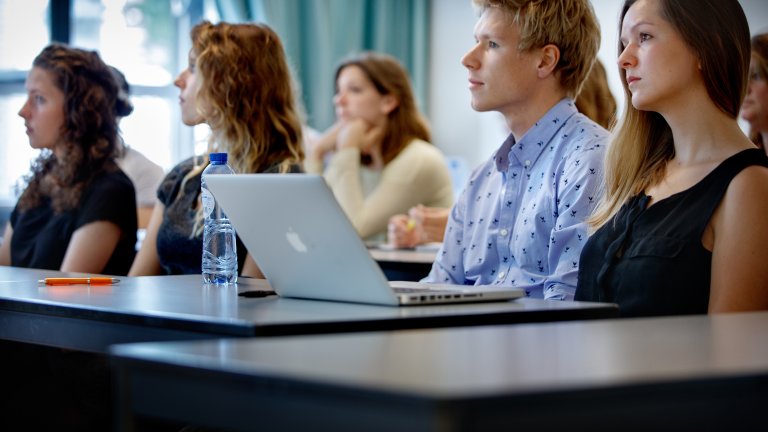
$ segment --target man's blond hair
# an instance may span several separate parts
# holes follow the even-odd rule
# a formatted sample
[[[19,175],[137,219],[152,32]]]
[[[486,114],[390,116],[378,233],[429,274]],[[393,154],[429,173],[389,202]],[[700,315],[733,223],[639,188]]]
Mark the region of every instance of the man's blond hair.
[[[520,36],[518,47],[519,51],[526,51],[552,44],[560,49],[560,58],[555,70],[561,85],[568,96],[575,98],[579,92],[594,63],[600,44],[600,28],[592,6],[588,0],[473,0],[473,4],[482,12],[489,8],[496,8],[506,13],[519,28]]]

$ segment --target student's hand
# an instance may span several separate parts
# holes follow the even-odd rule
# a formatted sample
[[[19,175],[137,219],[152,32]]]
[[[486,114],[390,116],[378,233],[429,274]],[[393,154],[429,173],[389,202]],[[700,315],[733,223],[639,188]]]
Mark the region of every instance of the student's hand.
[[[410,218],[415,221],[415,224],[421,232],[421,243],[434,242],[442,242],[450,212],[450,208],[426,207],[420,204],[410,209],[409,214]]]
[[[420,244],[432,242],[442,242],[447,222],[450,212],[449,208],[426,207],[420,204],[415,207],[411,208],[408,215],[396,215],[390,218],[388,226],[388,243],[394,247],[401,248],[412,248]]]
[[[311,142],[308,148],[308,158],[315,160],[322,161],[328,153],[332,152],[336,149],[339,133],[343,126],[342,122],[337,122],[328,129],[317,139]]]
[[[354,119],[343,122],[337,140],[337,149],[340,150],[347,148],[355,148],[362,149],[364,139],[368,126],[364,120],[360,119]]]
[[[157,275],[164,274],[157,251],[157,240],[159,229],[163,221],[165,210],[165,205],[156,198],[156,203],[149,221],[141,247],[136,256],[129,271],[128,276],[136,276]]]
[[[248,253],[245,260],[241,275],[247,277],[257,278],[262,279],[266,279],[263,273],[258,266],[250,253]]]
[[[3,237],[2,244],[0,244],[0,266],[11,266],[11,250],[10,246],[13,233],[13,230],[9,222],[7,222],[5,228]]]
[[[389,220],[387,233],[388,235],[388,242],[392,247],[399,248],[412,248],[421,243],[421,231],[416,226],[414,220],[407,215],[400,214],[392,216]]]
[[[339,133],[337,141],[337,148],[340,150],[346,148],[358,148],[364,154],[369,154],[371,149],[381,142],[384,134],[384,128],[380,126],[374,126],[361,119],[352,119],[343,124]]]

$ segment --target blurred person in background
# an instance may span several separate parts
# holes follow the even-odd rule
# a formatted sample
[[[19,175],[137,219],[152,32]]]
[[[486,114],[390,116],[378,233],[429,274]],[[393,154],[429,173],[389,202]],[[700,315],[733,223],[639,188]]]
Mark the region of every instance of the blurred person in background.
[[[760,34],[751,38],[751,58],[749,74],[749,83],[747,89],[747,93],[741,108],[741,117],[750,124],[750,139],[759,147],[768,152],[768,118],[768,34]]]
[[[122,156],[116,160],[118,165],[133,182],[136,193],[136,202],[138,214],[138,227],[142,229],[147,227],[155,202],[156,190],[164,176],[162,167],[148,159],[145,155],[121,141],[124,149]],[[131,114],[134,108],[130,100],[130,87],[121,71],[113,67],[110,67],[119,89],[118,97],[119,102],[116,106],[116,114],[119,120]]]
[[[372,241],[386,241],[387,222],[391,216],[401,213],[418,204],[437,207],[451,207],[453,196],[450,174],[443,155],[430,141],[430,132],[426,121],[417,109],[407,72],[399,62],[389,55],[367,52],[344,61],[337,69],[335,102],[337,122],[312,144],[306,163],[307,172],[323,173],[336,198],[362,238]],[[322,165],[328,159],[327,167]]]

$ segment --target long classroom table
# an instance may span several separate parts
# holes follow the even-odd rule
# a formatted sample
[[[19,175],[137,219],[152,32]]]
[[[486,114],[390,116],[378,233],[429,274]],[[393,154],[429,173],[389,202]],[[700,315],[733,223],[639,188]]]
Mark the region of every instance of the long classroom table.
[[[123,277],[118,284],[105,286],[46,286],[38,284],[38,279],[64,275],[59,272],[0,266],[0,339],[104,354],[110,344],[171,340],[196,340],[217,337],[240,337],[273,336],[480,325],[609,318],[617,316],[618,310],[615,304],[601,303],[549,301],[525,298],[503,302],[399,307],[281,298],[275,296],[252,298],[240,296],[232,289],[203,285],[200,275],[136,277]],[[263,280],[242,278],[236,289],[239,293],[267,290],[270,286]]]
[[[527,298],[503,302],[405,307],[396,307],[283,298],[275,296],[256,298],[237,295],[259,293],[269,289],[267,281],[244,279],[234,288],[206,286],[199,275],[139,277],[123,277],[118,284],[105,286],[87,285],[57,286],[39,285],[38,280],[46,277],[77,276],[53,271],[0,267],[0,349],[13,353],[10,357],[0,356],[0,381],[13,390],[0,395],[0,407],[31,429],[60,428],[78,430],[103,430],[111,422],[109,405],[110,383],[106,354],[110,346],[119,343],[162,341],[186,341],[227,337],[240,338],[440,327],[446,327],[607,318],[616,317],[618,310],[615,304],[546,301]],[[49,407],[46,416],[40,416],[37,409],[41,405]],[[0,416],[0,429],[4,429],[6,417]]]
[[[534,324],[257,339],[118,345],[111,350],[119,397],[116,427],[122,431],[134,431],[142,418],[171,420],[183,424],[231,430],[364,430],[368,431],[561,430],[736,430],[764,428],[764,410],[768,401],[768,312],[720,315]]]

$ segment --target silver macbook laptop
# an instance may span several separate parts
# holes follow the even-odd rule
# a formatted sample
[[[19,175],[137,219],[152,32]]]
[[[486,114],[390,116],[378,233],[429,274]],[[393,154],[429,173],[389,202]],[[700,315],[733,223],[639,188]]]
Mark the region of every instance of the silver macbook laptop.
[[[321,176],[304,174],[236,174],[236,175],[207,175],[207,184],[215,197],[229,217],[241,239],[278,295],[286,297],[390,305],[403,305],[506,300],[524,296],[524,291],[516,288],[466,287],[458,285],[438,285],[409,282],[391,282],[391,286]]]

